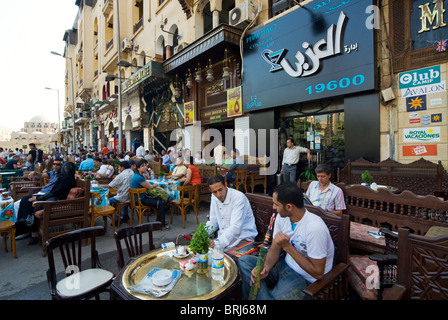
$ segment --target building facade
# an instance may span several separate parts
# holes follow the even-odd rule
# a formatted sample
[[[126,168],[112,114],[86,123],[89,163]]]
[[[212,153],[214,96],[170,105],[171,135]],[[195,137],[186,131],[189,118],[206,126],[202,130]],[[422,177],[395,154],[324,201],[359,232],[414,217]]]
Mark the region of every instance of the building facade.
[[[446,87],[448,56],[446,48],[447,28],[447,0],[426,1],[387,0],[371,5],[359,0],[346,1],[232,0],[139,0],[127,2],[108,0],[92,1],[76,1],[79,11],[72,29],[65,32],[65,55],[67,63],[64,144],[70,148],[74,130],[76,143],[118,150],[121,130],[122,150],[131,150],[143,140],[147,149],[151,148],[159,152],[175,143],[178,149],[187,147],[195,151],[202,149],[204,157],[211,157],[213,148],[221,138],[225,145],[237,147],[243,155],[254,157],[268,157],[276,173],[280,165],[287,138],[293,137],[297,144],[310,148],[313,154],[313,164],[328,163],[336,171],[349,161],[364,158],[371,161],[390,159],[406,163],[423,158],[432,161],[440,161],[448,168],[446,111],[447,97]],[[310,165],[303,159],[299,171]]]

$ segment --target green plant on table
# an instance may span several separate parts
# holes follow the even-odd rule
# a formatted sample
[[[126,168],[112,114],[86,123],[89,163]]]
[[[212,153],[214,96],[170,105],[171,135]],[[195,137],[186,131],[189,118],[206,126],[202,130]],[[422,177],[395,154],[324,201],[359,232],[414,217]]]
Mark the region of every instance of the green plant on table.
[[[205,223],[200,223],[197,230],[193,235],[192,239],[189,246],[192,251],[196,253],[202,254],[206,254],[208,252],[210,244],[210,237],[208,232],[207,231],[208,228]]]
[[[373,179],[372,175],[370,174],[368,170],[366,170],[362,173],[361,177],[362,181],[367,184],[370,185],[372,183]]]
[[[159,171],[158,175],[159,177],[163,177],[165,174],[165,172],[161,171]]]

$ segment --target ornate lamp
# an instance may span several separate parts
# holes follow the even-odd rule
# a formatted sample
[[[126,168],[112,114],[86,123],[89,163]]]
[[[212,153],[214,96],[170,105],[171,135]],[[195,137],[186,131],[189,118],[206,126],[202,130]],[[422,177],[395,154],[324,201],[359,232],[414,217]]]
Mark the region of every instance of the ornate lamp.
[[[212,68],[211,59],[209,59],[209,63],[208,68],[206,72],[207,72],[207,76],[206,79],[210,82],[214,80],[213,70]]]
[[[186,87],[190,89],[191,88],[193,87],[192,76],[191,71],[192,70],[188,69],[188,74],[186,76]]]
[[[199,62],[198,65],[196,69],[195,76],[195,81],[198,83],[202,82],[201,68]]]
[[[230,74],[231,70],[229,66],[228,65],[228,51],[226,47],[225,51],[224,60],[223,75],[223,79],[225,80],[229,80],[230,78]]]

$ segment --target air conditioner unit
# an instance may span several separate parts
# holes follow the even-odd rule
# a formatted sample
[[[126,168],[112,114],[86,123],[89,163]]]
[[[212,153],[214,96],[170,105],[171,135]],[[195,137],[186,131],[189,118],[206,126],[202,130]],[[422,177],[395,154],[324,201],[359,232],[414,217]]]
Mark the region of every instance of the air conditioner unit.
[[[174,48],[173,53],[175,54],[179,52],[189,45],[189,44],[185,42],[182,42],[180,43]]]
[[[121,50],[127,52],[131,51],[133,47],[133,41],[127,38],[124,38],[121,43]]]
[[[241,4],[233,9],[229,13],[229,25],[239,28],[245,28],[250,22],[254,20],[257,10],[252,0],[246,0]]]

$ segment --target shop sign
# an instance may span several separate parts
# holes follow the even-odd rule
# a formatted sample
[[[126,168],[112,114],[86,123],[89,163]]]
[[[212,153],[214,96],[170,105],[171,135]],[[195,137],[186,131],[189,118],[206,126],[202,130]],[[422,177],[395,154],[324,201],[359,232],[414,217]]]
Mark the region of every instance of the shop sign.
[[[241,116],[242,114],[242,104],[241,100],[242,98],[241,87],[231,89],[227,90],[227,115],[228,117]]]
[[[441,71],[440,66],[436,66],[432,67],[401,73],[399,75],[399,89],[403,89],[423,86],[428,85],[436,84],[441,82]]]
[[[428,127],[426,128],[407,128],[403,129],[403,141],[404,143],[413,142],[429,142],[431,141],[436,142],[440,141],[440,127]]]
[[[413,0],[410,20],[411,28],[410,32],[411,40],[410,38],[411,50],[417,50],[427,48],[435,45],[436,40],[445,39],[448,31],[448,27],[446,22],[448,15],[444,6],[444,1],[446,7],[447,1],[445,0]],[[437,52],[435,48],[433,52]]]
[[[442,122],[442,114],[440,113],[436,114],[432,114],[431,117],[431,122],[434,123],[438,123]]]
[[[192,102],[188,102],[184,103],[184,121],[185,125],[190,125],[194,123],[194,101],[190,101]]]
[[[407,112],[412,112],[425,110],[427,109],[426,104],[426,95],[422,95],[424,96],[419,96],[406,98],[406,106]]]
[[[427,156],[437,156],[437,145],[413,145],[409,146],[403,146],[403,156],[416,156],[420,157]]]
[[[127,79],[122,83],[122,94],[126,93],[128,91],[132,88],[138,85],[146,79],[152,76],[161,76],[162,74],[161,69],[162,71],[161,64],[159,63],[155,63],[157,62],[150,61],[150,62],[133,74]]]
[[[201,108],[200,119],[203,124],[216,123],[224,121],[227,119],[227,105],[222,105],[224,106],[220,106],[206,109],[207,108]]]
[[[432,84],[418,87],[403,89],[401,89],[401,94],[403,98],[419,96],[420,95],[425,95],[434,94],[447,91],[446,90],[446,83],[447,82],[443,81],[440,83]]]
[[[272,22],[258,27],[244,38],[244,52],[243,67],[245,71],[243,82],[243,107],[245,112],[331,97],[375,89],[374,30],[366,23],[372,15],[367,13],[365,1],[350,1],[334,0],[331,4],[331,11],[327,5],[316,5],[312,2],[279,18]]]

